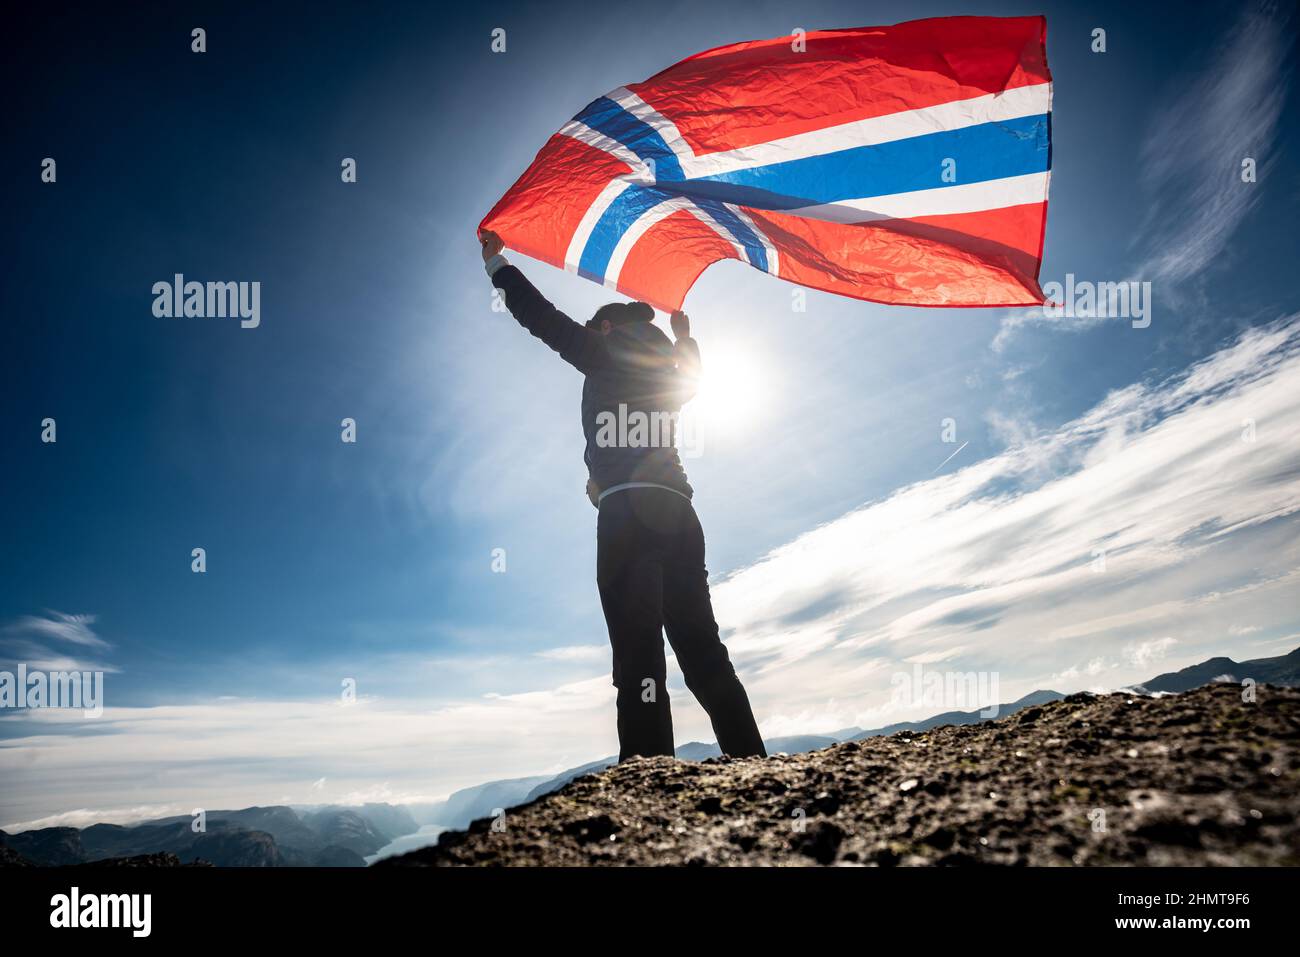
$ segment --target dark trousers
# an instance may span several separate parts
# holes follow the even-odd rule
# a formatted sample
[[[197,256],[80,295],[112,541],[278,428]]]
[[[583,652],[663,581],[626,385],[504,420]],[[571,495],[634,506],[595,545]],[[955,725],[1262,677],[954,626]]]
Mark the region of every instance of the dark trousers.
[[[733,668],[713,614],[708,585],[703,532],[691,502],[674,492],[658,488],[633,488],[613,493],[600,502],[597,537],[597,579],[613,652],[613,682],[617,690],[617,722],[621,761],[635,755],[674,755],[672,717],[666,687],[665,630],[688,688],[709,716],[722,753],[736,757],[766,754],[745,690]]]

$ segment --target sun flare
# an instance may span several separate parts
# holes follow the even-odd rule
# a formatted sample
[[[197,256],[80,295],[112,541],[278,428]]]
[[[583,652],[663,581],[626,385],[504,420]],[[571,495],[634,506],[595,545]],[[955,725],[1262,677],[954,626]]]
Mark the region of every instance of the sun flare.
[[[697,417],[702,426],[724,432],[739,432],[752,425],[758,418],[763,402],[761,367],[752,356],[731,349],[723,355],[705,355],[698,393],[686,409]]]

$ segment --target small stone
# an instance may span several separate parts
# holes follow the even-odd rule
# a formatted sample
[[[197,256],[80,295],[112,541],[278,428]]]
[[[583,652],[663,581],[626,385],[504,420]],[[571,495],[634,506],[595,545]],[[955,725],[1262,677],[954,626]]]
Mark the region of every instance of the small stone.
[[[918,779],[912,778],[906,780],[899,784],[899,789],[904,792],[910,791],[917,787],[919,783]]]

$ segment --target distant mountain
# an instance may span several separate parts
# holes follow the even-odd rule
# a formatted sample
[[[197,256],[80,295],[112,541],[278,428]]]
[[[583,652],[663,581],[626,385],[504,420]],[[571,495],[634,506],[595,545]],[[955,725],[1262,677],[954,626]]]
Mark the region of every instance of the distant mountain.
[[[445,826],[434,824],[424,824],[415,832],[402,836],[384,847],[374,854],[366,856],[363,862],[367,865],[372,864],[377,860],[390,856],[405,853],[436,842],[440,834],[451,829]]]
[[[404,806],[385,803],[370,802],[351,809],[370,822],[376,830],[393,839],[413,833],[421,826]]]
[[[189,862],[183,862],[174,854],[160,852],[156,853],[123,858],[114,858],[99,860],[72,866],[76,868],[101,868],[105,867],[118,868],[134,867],[147,868],[172,867],[209,867],[213,865],[209,862],[201,860]]]
[[[782,753],[789,754],[798,754],[818,750],[839,743],[837,739],[830,736],[808,735],[795,735],[765,739],[765,748],[769,755]]]
[[[186,860],[205,860],[222,867],[273,867],[286,866],[289,862],[281,852],[273,836],[263,831],[235,829],[222,829],[198,835],[187,850]]]
[[[271,836],[280,849],[291,849],[289,863],[302,864],[310,863],[309,857],[328,843],[291,808],[286,806],[255,806],[238,810],[208,810],[205,814],[205,829],[211,833],[227,830],[261,831]],[[113,825],[95,825],[84,830],[90,832],[98,828],[117,828],[112,837],[127,843],[131,853],[144,853],[156,850],[169,850],[184,858],[184,851],[197,835],[193,831],[193,818],[189,815],[179,815],[154,820],[126,828]],[[102,856],[110,856],[106,847]]]
[[[533,800],[541,796],[560,789],[574,779],[603,770],[615,764],[617,759],[613,757],[609,757],[568,770],[553,778],[546,779],[528,793],[523,803]]]
[[[362,857],[372,854],[392,841],[393,836],[386,835],[375,828],[371,822],[357,812],[341,808],[332,808],[308,814],[304,818],[304,823],[311,828],[324,844],[349,850]]]
[[[99,823],[80,830],[80,837],[84,850],[83,861],[134,856],[141,854],[166,852],[180,855],[187,854],[197,835],[191,829],[191,820],[188,816],[181,819],[170,818],[156,823],[144,823],[133,826]]]
[[[675,749],[675,756],[682,760],[700,761],[720,756],[722,751],[715,742],[706,743],[695,741],[680,746]]]
[[[196,834],[191,832],[188,818],[183,822],[127,827],[108,824],[98,824],[82,830],[74,828],[46,828],[2,836],[3,843],[23,858],[38,866],[60,866],[92,863],[101,860],[130,858],[149,854],[170,853],[187,862],[200,859],[222,866],[278,866],[286,863],[273,838],[265,832],[242,829],[218,820],[208,833]]]
[[[71,827],[52,827],[38,830],[11,834],[0,833],[0,840],[19,856],[33,864],[51,866],[80,863],[87,859],[79,830]]]
[[[1178,671],[1162,674],[1140,685],[1134,686],[1133,690],[1148,693],[1171,693],[1187,691],[1221,679],[1238,683],[1248,678],[1257,682],[1289,687],[1300,687],[1300,647],[1285,656],[1250,660],[1239,662],[1227,657],[1216,657]]]
[[[467,826],[470,821],[491,815],[495,809],[510,807],[528,800],[530,792],[534,787],[550,780],[549,776],[539,776],[493,781],[463,789],[452,793],[444,803],[430,807],[425,815],[421,815],[424,823],[459,829]]]
[[[5,842],[7,836],[4,831],[0,831],[0,867],[15,867],[34,866],[33,863],[22,856]]]
[[[942,713],[919,721],[894,723],[881,728],[864,731],[849,740],[862,740],[873,737],[886,736],[902,731],[917,732],[927,731],[945,725],[969,725],[1008,716],[1026,707],[1062,700],[1065,696],[1058,692],[1047,690],[1037,690],[1011,703],[998,705],[996,713],[991,717],[984,716],[988,708],[967,712],[954,711]]]
[[[324,848],[317,856],[313,866],[322,867],[366,867],[366,859],[349,848],[334,845]]]
[[[363,867],[365,856],[420,828],[405,809],[383,804],[367,804],[360,807],[324,806],[300,813],[286,806],[253,807],[237,810],[217,810],[206,812],[203,831],[196,833],[189,815],[172,816],[129,826],[101,823],[84,828],[45,828],[14,834],[0,833],[0,864],[19,864],[24,860],[43,867],[143,859],[151,855],[172,855],[182,863],[203,862],[219,866],[302,866]],[[392,829],[384,830],[377,821]]]
[[[294,805],[290,807],[306,825],[312,826],[313,820],[329,820],[320,816],[322,812],[349,811],[363,818],[376,831],[393,839],[416,832],[421,825],[412,812],[418,805],[395,805],[384,803],[368,803],[361,805],[341,805],[335,804],[313,805]],[[327,840],[329,836],[321,832],[320,837]]]
[[[849,740],[861,733],[864,729],[856,727],[845,728],[830,732],[825,733],[825,737],[830,737],[838,741],[842,741]]]

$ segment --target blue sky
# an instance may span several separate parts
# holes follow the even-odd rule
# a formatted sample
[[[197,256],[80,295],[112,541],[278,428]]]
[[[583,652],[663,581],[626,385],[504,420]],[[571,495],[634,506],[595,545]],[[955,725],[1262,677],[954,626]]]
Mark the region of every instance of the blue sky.
[[[22,95],[11,103],[5,339],[0,655],[6,663],[74,662],[108,672],[104,717],[50,711],[0,714],[0,828],[37,820],[126,820],[160,811],[276,802],[430,797],[486,779],[556,770],[616,751],[607,644],[594,583],[594,514],[584,495],[578,376],[491,306],[473,227],[560,125],[594,97],[712,45],[787,33],[961,13],[1045,14],[1055,90],[1053,176],[1042,280],[1152,281],[1152,324],[1044,318],[1028,310],[926,310],[879,306],[809,291],[806,314],[791,311],[790,286],[731,261],[709,268],[685,302],[713,380],[702,403],[702,454],[686,461],[707,535],[719,617],[766,734],[821,731],[919,716],[891,704],[890,677],[917,662],[999,673],[1003,701],[1045,685],[1061,691],[1114,687],[1217,654],[1263,657],[1300,645],[1294,505],[1300,498],[1297,189],[1293,22],[1255,5],[1179,6],[1177,15],[1136,4],[746,4],[635,5],[509,6],[453,15],[424,5],[184,14],[165,9],[43,17],[5,67]],[[178,272],[192,278],[262,282],[262,324],[154,318],[150,286]],[[612,296],[592,283],[513,255],[544,293],[581,320]],[[678,741],[709,737],[704,715],[673,677]],[[191,27],[208,29],[208,53],[189,52]],[[358,183],[340,183],[341,158],[357,158]],[[1258,159],[1258,182],[1239,182],[1243,156]],[[58,160],[57,184],[37,179],[44,156]],[[342,679],[356,679],[360,702],[340,704]],[[357,419],[357,444],[339,441],[342,417]],[[190,572],[191,548],[207,549],[207,574]],[[490,53],[490,30],[507,29],[507,53]],[[58,443],[39,442],[44,417],[57,419]],[[1090,52],[1093,28],[1107,30],[1107,53]],[[506,549],[507,572],[492,573],[492,549]],[[1107,571],[1092,572],[1093,548],[1106,547]],[[1242,420],[1256,422],[1255,442],[1240,441]]]

